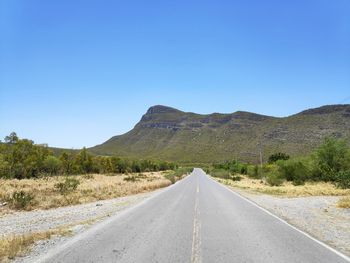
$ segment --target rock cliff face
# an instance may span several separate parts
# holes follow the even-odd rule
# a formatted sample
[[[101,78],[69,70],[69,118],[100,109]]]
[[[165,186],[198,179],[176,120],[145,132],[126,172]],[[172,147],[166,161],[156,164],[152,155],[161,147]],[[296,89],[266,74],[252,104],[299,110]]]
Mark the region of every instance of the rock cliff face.
[[[300,155],[308,153],[320,144],[326,136],[333,136],[350,140],[350,105],[332,105],[306,110],[300,113],[284,118],[279,118],[240,111],[230,114],[215,113],[206,115],[185,112],[169,107],[158,105],[150,108],[142,117],[139,123],[130,131],[123,135],[113,137],[107,142],[89,149],[94,153],[108,155],[116,155],[133,158],[151,158],[185,162],[212,162],[226,160],[234,158],[254,162],[258,160],[258,145],[261,143],[265,157],[276,151],[282,151],[292,155]]]

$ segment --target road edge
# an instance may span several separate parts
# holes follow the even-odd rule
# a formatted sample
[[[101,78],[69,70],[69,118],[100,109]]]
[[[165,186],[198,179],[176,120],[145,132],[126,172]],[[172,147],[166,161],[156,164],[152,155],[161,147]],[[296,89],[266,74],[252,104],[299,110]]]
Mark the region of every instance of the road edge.
[[[302,230],[291,224],[285,220],[261,206],[260,205],[244,196],[225,185],[215,180],[209,175],[205,173],[205,174],[208,178],[224,188],[229,191],[233,194],[242,199],[253,205],[283,223],[302,234],[320,245],[334,253],[345,260],[349,262],[350,262],[350,258],[346,255],[325,243],[312,236],[306,232]]]
[[[103,228],[114,221],[122,217],[124,217],[136,209],[165,192],[171,189],[177,185],[188,179],[192,174],[192,173],[184,178],[164,188],[156,190],[154,194],[150,196],[138,203],[121,211],[118,213],[104,220],[99,222],[91,227],[82,233],[74,236],[69,240],[65,242],[59,247],[54,247],[47,251],[47,253],[38,257],[34,259],[36,261],[30,261],[28,262],[42,263],[47,262],[56,255],[63,252],[67,248],[99,230],[99,229]]]

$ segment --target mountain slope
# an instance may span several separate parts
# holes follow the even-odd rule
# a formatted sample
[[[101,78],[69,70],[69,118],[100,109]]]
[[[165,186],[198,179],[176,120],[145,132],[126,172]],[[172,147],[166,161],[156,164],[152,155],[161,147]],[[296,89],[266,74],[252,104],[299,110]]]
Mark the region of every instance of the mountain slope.
[[[183,162],[209,162],[226,160],[234,158],[241,160],[254,162],[258,160],[259,143],[265,156],[277,151],[285,152],[291,155],[299,155],[307,153],[313,149],[327,136],[333,136],[350,140],[350,105],[331,105],[309,110],[284,118],[278,118],[240,111],[230,114],[222,114],[216,113],[205,115],[185,112],[169,107],[157,105],[150,108],[135,127],[127,133],[122,135],[113,137],[104,143],[89,149],[92,153],[108,155],[113,154],[126,157],[145,158],[152,158]]]

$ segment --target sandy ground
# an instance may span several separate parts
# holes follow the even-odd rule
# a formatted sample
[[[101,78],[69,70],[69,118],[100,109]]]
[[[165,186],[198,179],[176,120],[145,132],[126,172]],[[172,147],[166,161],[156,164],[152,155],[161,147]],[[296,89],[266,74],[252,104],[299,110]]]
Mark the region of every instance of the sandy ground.
[[[341,252],[349,256],[350,256],[350,209],[345,209],[336,207],[336,203],[342,197],[330,196],[321,196],[299,197],[291,198],[279,197],[262,194],[257,194],[245,191],[241,189],[230,187],[236,192],[247,198],[293,225],[302,230],[308,233],[312,236],[322,241]]]

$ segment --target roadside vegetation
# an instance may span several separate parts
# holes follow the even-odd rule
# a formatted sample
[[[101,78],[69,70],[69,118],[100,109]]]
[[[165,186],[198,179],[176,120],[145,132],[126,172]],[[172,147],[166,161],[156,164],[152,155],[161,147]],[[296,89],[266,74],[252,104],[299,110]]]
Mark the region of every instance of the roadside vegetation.
[[[5,214],[7,209],[20,210],[47,209],[70,205],[79,204],[120,197],[150,191],[170,185],[173,182],[165,177],[169,172],[149,172],[147,173],[136,173],[112,175],[92,174],[87,175],[63,176],[54,176],[31,179],[24,179],[20,180],[16,179],[11,180],[5,179],[0,179],[0,202],[7,205],[2,209]]]
[[[9,262],[17,256],[19,255],[23,255],[30,250],[31,246],[36,242],[40,240],[44,240],[49,239],[53,236],[63,236],[70,235],[71,231],[64,229],[58,228],[60,229],[54,229],[43,232],[35,233],[31,233],[23,235],[15,235],[3,237],[0,237],[0,262]]]
[[[263,193],[292,196],[323,195],[350,195],[350,149],[346,141],[332,138],[326,138],[322,144],[311,154],[308,156],[296,158],[291,158],[287,153],[278,153],[271,155],[266,163],[261,166],[243,163],[236,161],[229,161],[222,163],[214,164],[206,171],[212,176],[220,179],[227,184]],[[350,199],[347,197],[338,205],[341,207],[346,207],[346,200]]]
[[[167,179],[173,184],[177,181],[181,179],[186,175],[189,175],[193,170],[193,168],[189,167],[182,167],[175,169],[176,170],[169,171],[165,173],[165,178]]]
[[[94,156],[88,153],[85,148],[78,152],[63,152],[56,157],[48,147],[35,145],[33,141],[25,139],[19,139],[15,133],[11,133],[0,146],[0,203],[1,213],[6,213],[7,209],[22,210],[45,209],[84,203],[113,198],[150,191],[167,186],[176,182],[192,170],[188,168],[179,168],[176,164],[162,161],[140,160],[131,160],[114,157]]]
[[[337,207],[344,208],[350,208],[350,193],[349,196],[346,196],[340,199],[337,204],[339,206]]]
[[[11,179],[19,179],[38,178],[44,176],[67,175],[90,174],[104,174],[113,173],[124,174],[131,173],[152,172],[169,170],[173,170],[178,167],[173,163],[161,161],[141,160],[134,160],[124,159],[113,156],[93,156],[84,148],[78,152],[62,152],[59,156],[55,156],[47,146],[35,145],[33,141],[26,139],[19,139],[15,132],[5,137],[5,143],[0,144],[0,178]]]

